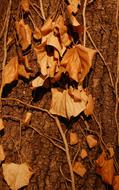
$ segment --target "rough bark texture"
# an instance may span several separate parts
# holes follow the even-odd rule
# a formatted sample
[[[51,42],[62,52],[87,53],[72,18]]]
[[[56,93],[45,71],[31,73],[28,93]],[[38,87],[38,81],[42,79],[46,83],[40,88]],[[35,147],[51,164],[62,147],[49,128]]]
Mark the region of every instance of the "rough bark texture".
[[[20,163],[20,161],[24,162],[28,162],[33,170],[34,174],[30,181],[29,185],[21,189],[25,190],[62,190],[71,189],[71,184],[65,180],[60,171],[60,166],[66,178],[70,178],[69,169],[67,163],[66,156],[64,152],[56,147],[47,139],[41,136],[32,129],[20,126],[19,122],[9,119],[5,119],[5,128],[4,135],[1,135],[0,140],[5,150],[6,158],[5,162],[11,162]],[[94,0],[94,2],[87,6],[86,13],[86,17],[88,29],[96,45],[104,57],[109,67],[115,83],[117,60],[117,45],[116,14],[116,6],[117,0]],[[115,148],[117,144],[117,131],[114,118],[115,104],[115,96],[112,88],[107,70],[99,55],[97,54],[94,60],[93,65],[86,82],[91,93],[95,99],[95,114],[102,127],[103,138],[106,144],[110,144]],[[72,160],[77,150],[77,149],[86,148],[89,156],[83,161],[78,155],[76,160],[80,160],[84,164],[87,169],[86,175],[82,178],[76,175],[75,174],[76,190],[106,190],[106,186],[101,179],[96,173],[94,163],[92,166],[100,151],[99,146],[91,150],[88,147],[86,143],[85,138],[82,133],[82,130],[84,130],[85,126],[82,120],[79,118],[73,122],[71,131],[77,131],[80,141],[78,145],[69,148]],[[20,79],[17,83],[13,84],[14,88],[10,87],[9,93],[5,94],[8,97],[14,97],[22,100],[27,103],[31,103],[40,107],[47,109],[50,107],[51,96],[51,92],[47,90],[43,92],[39,91],[36,94],[32,93],[31,87],[31,83]],[[41,132],[57,139],[62,140],[56,125],[54,121],[45,113],[31,109],[33,116],[30,124]],[[29,109],[21,104],[14,101],[4,101],[2,108],[2,115],[11,115],[17,117],[22,118]],[[53,0],[43,0],[44,11],[47,18],[58,10],[56,15],[62,14],[65,16],[66,9],[65,8],[66,4],[62,1],[61,2]],[[17,17],[19,0],[14,0],[12,3],[12,9],[9,29],[8,36],[14,36],[14,21]],[[8,2],[9,1],[5,0],[1,2],[0,9],[0,30],[2,29],[7,8]],[[0,190],[8,190],[9,188],[3,178],[2,167],[0,167]],[[89,118],[88,122],[91,129],[99,132],[98,127],[93,118]],[[38,25],[42,26],[42,21],[36,13],[32,9],[32,13],[35,21]],[[8,50],[8,60],[16,53],[15,44]],[[0,69],[3,59],[3,37],[0,43]],[[37,69],[35,65],[37,59],[30,53],[29,59],[35,70]],[[93,47],[87,36],[87,47]],[[62,120],[62,126],[65,132],[66,126]],[[38,101],[32,101],[34,96],[37,97]],[[69,130],[66,134],[68,139]],[[63,146],[63,142],[58,144]],[[78,17],[81,20],[80,14]]]

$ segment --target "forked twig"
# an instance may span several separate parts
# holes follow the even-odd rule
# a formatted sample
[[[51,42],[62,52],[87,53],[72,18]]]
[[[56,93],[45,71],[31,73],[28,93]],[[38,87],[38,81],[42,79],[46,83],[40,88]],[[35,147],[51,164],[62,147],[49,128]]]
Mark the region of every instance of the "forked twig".
[[[86,44],[86,15],[85,14],[86,10],[87,0],[84,1],[83,10],[83,20],[84,30],[83,43],[84,47]]]
[[[103,56],[97,47],[92,38],[88,30],[86,30],[86,34],[87,32],[88,37],[90,40],[92,44],[98,53],[103,62],[107,69],[109,76],[112,87],[114,88],[114,84],[111,73],[110,69]]]

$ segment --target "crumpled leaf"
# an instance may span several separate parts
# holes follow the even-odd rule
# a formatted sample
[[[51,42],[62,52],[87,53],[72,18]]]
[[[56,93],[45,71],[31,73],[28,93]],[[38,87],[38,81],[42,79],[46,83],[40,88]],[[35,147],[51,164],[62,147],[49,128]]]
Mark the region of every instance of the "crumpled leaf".
[[[50,111],[53,115],[54,114],[59,115],[64,117],[69,118],[72,116],[76,117],[78,115],[83,111],[85,110],[87,102],[88,96],[87,96],[85,91],[82,89],[80,89],[81,87],[80,88],[76,90],[78,91],[80,95],[81,93],[80,97],[81,97],[79,101],[75,101],[74,97],[71,96],[68,90],[65,90],[61,91],[55,88],[51,89],[52,95],[52,99]]]
[[[85,166],[81,163],[77,161],[73,164],[73,170],[74,172],[82,177],[85,175],[86,171],[86,170]]]
[[[33,36],[35,40],[40,40],[42,38],[42,34],[40,29],[37,27],[35,27],[35,29],[33,33]]]
[[[5,155],[4,150],[2,145],[0,145],[0,161],[3,161],[5,159]]]
[[[82,82],[89,71],[92,65],[92,61],[93,57],[96,52],[95,50],[88,48],[85,47],[81,45],[77,45],[72,48],[68,50],[67,51],[64,56],[61,62],[61,65],[65,67],[67,72],[69,73],[70,78],[72,78],[74,80],[78,82]]]
[[[48,34],[53,30],[54,24],[51,18],[48,18],[44,24],[41,28],[41,32],[43,35],[47,35]]]
[[[2,164],[4,178],[5,180],[12,190],[16,190],[20,189],[20,188],[25,186],[28,185],[30,179],[33,173],[31,172],[29,167],[28,167],[27,163],[18,164],[12,163],[8,163],[10,164]]]
[[[2,73],[2,87],[6,86],[5,85],[10,83],[13,82],[13,81],[18,79],[18,58],[17,57],[13,57],[5,66]]]
[[[0,118],[0,131],[4,129],[4,125],[3,120],[4,119]]]
[[[25,12],[29,12],[29,7],[30,5],[29,0],[21,0],[20,4],[23,11],[24,10]]]
[[[18,22],[16,22],[16,27],[17,33],[19,40],[19,42],[21,46],[23,51],[27,49],[31,44],[32,31],[31,30],[28,24],[25,24],[23,20],[22,19]]]
[[[103,151],[102,153],[96,161],[97,166],[96,170],[99,175],[101,176],[103,181],[108,184],[112,185],[114,174],[114,160],[112,159],[108,159],[107,161],[106,157],[106,153]]]
[[[119,190],[119,175],[115,176],[114,175],[113,181],[113,185],[112,183],[113,189],[114,190]]]

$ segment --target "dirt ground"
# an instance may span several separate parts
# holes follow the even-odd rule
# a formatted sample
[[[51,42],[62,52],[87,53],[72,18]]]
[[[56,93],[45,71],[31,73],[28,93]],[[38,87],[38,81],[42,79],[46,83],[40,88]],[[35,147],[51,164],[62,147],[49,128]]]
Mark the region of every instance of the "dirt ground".
[[[27,128],[19,123],[20,122],[10,118],[4,119],[5,129],[3,134],[0,137],[0,141],[3,145],[6,157],[5,163],[13,162],[17,163],[26,162],[30,165],[34,173],[27,187],[22,188],[22,190],[71,190],[71,183],[65,178],[70,178],[69,170],[65,153],[60,149],[54,145],[46,138],[39,134],[31,128]],[[100,123],[102,127],[102,137],[106,145],[110,145],[114,148],[117,161],[119,161],[119,152],[117,141],[117,130],[115,120],[115,95],[113,87],[112,87],[107,69],[107,68],[98,53],[93,60],[93,65],[87,78],[86,79],[84,84],[95,99],[95,105],[94,112],[97,119]],[[114,83],[116,79],[117,57],[118,48],[117,43],[116,13],[117,5],[117,0],[95,0],[86,7],[86,18],[88,29],[92,38],[100,52],[101,52],[111,72]],[[84,134],[92,132],[86,131],[86,127],[83,118],[79,117],[74,120],[67,122],[61,119],[62,126],[64,131],[68,128],[66,135],[67,139],[69,139],[69,132],[72,131],[77,133],[80,139],[78,144],[74,146],[69,146],[71,158],[72,161],[78,149],[80,153],[81,148],[86,148],[89,156],[83,160],[78,155],[76,160],[80,160],[85,166],[87,171],[83,178],[75,174],[76,190],[111,190],[111,187],[103,183],[100,176],[96,174],[95,165],[95,161],[101,150],[100,142],[98,139],[98,144],[94,149],[89,149],[86,143]],[[56,143],[63,146],[62,139],[55,123],[53,119],[48,116],[47,114],[34,109],[29,108],[16,101],[2,101],[2,115],[11,115],[15,117],[22,118],[28,110],[32,112],[33,116],[31,120],[31,125],[37,129],[40,133],[45,134],[52,138],[56,139]],[[49,89],[39,89],[33,92],[31,88],[31,80],[25,80],[21,78],[17,82],[13,83],[9,88],[7,87],[2,97],[13,97],[36,106],[47,109],[50,109],[51,93]],[[47,19],[53,13],[65,15],[66,17],[66,2],[58,0],[43,0],[44,11]],[[15,21],[19,16],[18,12],[19,10],[19,0],[13,0],[11,14],[8,36],[15,37],[14,29],[15,25]],[[5,15],[8,4],[8,0],[0,1],[0,32],[4,24]],[[93,132],[91,133],[99,132],[99,127],[93,116],[86,119],[90,128]],[[4,180],[2,172],[2,167],[0,167],[0,190],[9,190],[8,186]],[[37,59],[31,51],[29,55],[29,60],[34,71],[34,73],[37,73],[37,69],[35,65]],[[43,22],[36,12],[31,8],[33,17],[38,26],[42,26]],[[3,38],[1,38],[0,45],[0,70],[2,67],[2,63],[4,54],[3,49]],[[7,59],[8,60],[16,54],[16,48],[14,44],[9,49]],[[88,37],[86,43],[88,47],[94,47]],[[81,11],[77,16],[78,20],[82,22]],[[38,0],[32,0],[32,4],[34,2],[38,4]],[[3,73],[1,69],[0,74]],[[30,22],[28,18],[27,22]],[[64,177],[62,174],[63,171]]]

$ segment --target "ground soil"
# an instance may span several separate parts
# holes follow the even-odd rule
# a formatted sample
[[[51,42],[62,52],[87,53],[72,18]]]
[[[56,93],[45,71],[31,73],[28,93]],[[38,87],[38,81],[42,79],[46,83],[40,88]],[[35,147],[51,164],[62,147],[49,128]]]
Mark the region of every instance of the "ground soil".
[[[19,122],[9,118],[4,120],[5,127],[4,134],[1,134],[0,141],[3,145],[6,157],[5,163],[10,162],[20,163],[21,162],[27,162],[33,170],[34,174],[31,179],[29,185],[21,189],[25,190],[62,190],[71,189],[71,185],[61,174],[60,170],[61,168],[66,178],[70,178],[69,168],[68,168],[66,156],[64,152],[55,146],[47,139],[36,132],[32,129],[19,124]],[[102,136],[106,144],[114,147],[116,156],[118,161],[119,154],[117,150],[117,130],[114,117],[115,107],[115,96],[113,87],[111,85],[109,75],[106,67],[98,54],[97,54],[93,62],[93,66],[86,80],[84,85],[88,87],[89,90],[95,99],[95,108],[94,110],[96,117],[102,126]],[[116,78],[117,52],[117,44],[116,13],[117,0],[95,0],[87,6],[86,13],[86,17],[88,29],[96,45],[104,57],[111,71],[114,82]],[[84,135],[86,127],[82,119],[79,117],[74,121],[69,123],[62,120],[61,121],[64,132],[67,128],[67,140],[70,131],[77,132],[80,139],[78,145],[70,147],[71,161],[77,151],[77,149],[86,148],[89,156],[82,161],[79,154],[76,159],[81,161],[87,169],[86,175],[82,178],[75,174],[76,190],[101,190],[112,189],[108,185],[104,184],[101,179],[96,173],[95,166],[95,161],[101,151],[99,139],[98,144],[94,149],[89,149],[86,143]],[[62,139],[55,123],[47,114],[27,107],[15,101],[2,101],[2,115],[11,115],[15,117],[22,118],[28,110],[32,112],[33,116],[31,120],[31,125],[36,128],[42,133],[54,138],[62,141]],[[4,92],[4,97],[15,97],[27,103],[30,103],[49,110],[51,98],[51,93],[49,89],[38,89],[37,92],[32,92],[31,85],[31,81],[27,81],[21,78]],[[66,17],[66,5],[62,0],[61,2],[54,0],[43,0],[44,11],[47,18],[54,13],[57,15],[62,14]],[[16,18],[18,20],[19,0],[14,0],[12,3],[12,8],[8,36],[14,36],[14,25]],[[8,0],[4,0],[0,5],[0,30],[2,29],[8,4]],[[99,129],[97,124],[93,117],[86,118],[91,130],[99,132]],[[4,180],[2,172],[2,167],[0,167],[0,190],[9,190],[8,186]],[[34,66],[36,62],[36,58],[31,51],[29,56],[29,60],[36,74],[37,68]],[[43,22],[36,13],[32,9],[32,14],[37,25],[41,26]],[[16,55],[16,49],[14,44],[9,50],[7,60]],[[3,37],[0,42],[0,68],[2,67],[3,53]],[[88,37],[86,43],[88,47],[93,47]],[[82,22],[81,12],[82,8],[77,17]],[[55,142],[63,146],[62,142]],[[39,2],[37,0],[31,1],[37,3]],[[28,19],[27,22],[31,22]],[[83,0],[82,1],[83,6]]]

